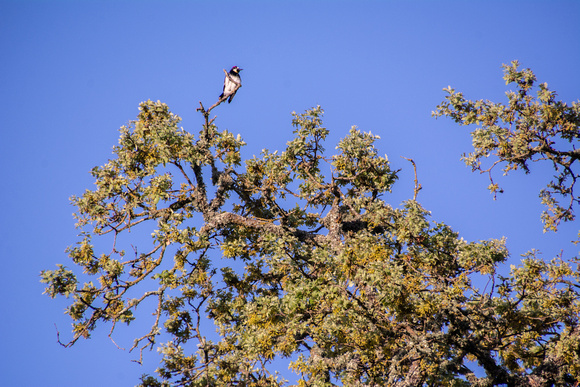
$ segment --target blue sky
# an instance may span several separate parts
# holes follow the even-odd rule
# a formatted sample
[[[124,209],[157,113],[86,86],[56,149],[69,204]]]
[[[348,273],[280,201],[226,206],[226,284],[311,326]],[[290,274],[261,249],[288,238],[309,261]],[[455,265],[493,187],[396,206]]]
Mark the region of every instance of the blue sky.
[[[218,127],[240,134],[248,144],[243,155],[248,158],[264,149],[281,149],[292,136],[291,114],[319,104],[325,109],[325,125],[332,131],[326,147],[330,153],[352,125],[381,136],[376,147],[388,155],[394,168],[404,169],[389,201],[395,206],[413,196],[412,166],[400,156],[415,159],[423,188],[418,199],[437,221],[448,223],[467,240],[507,237],[513,265],[530,248],[540,249],[547,260],[563,250],[565,256],[577,255],[577,249],[568,242],[577,234],[578,222],[564,226],[558,234],[543,234],[539,216],[542,210],[537,195],[552,171],[548,168],[534,165],[531,176],[518,173],[497,180],[507,191],[495,201],[487,191],[487,177],[473,173],[459,160],[462,153],[470,150],[470,132],[446,119],[433,119],[431,113],[444,98],[443,88],[450,84],[469,98],[505,101],[501,64],[517,59],[567,102],[580,99],[580,1],[275,1],[204,2],[200,1],[0,1],[0,103],[2,107],[0,153],[3,170],[0,193],[2,206],[0,254],[3,266],[0,330],[3,347],[0,364],[4,386],[134,386],[142,373],[152,373],[157,366],[156,353],[145,353],[145,367],[129,362],[136,356],[117,349],[107,338],[108,328],[103,327],[90,339],[65,350],[56,343],[55,323],[66,339],[71,321],[63,313],[67,300],[52,301],[42,293],[38,272],[68,262],[64,249],[77,240],[69,197],[93,186],[90,168],[106,163],[118,138],[118,128],[137,116],[139,102],[149,99],[167,103],[172,111],[183,118],[183,128],[197,134],[203,119],[195,110],[199,100],[209,107],[221,92],[224,67],[241,66],[243,85],[233,102],[214,109]],[[121,346],[129,346],[139,332],[124,330],[117,338]]]

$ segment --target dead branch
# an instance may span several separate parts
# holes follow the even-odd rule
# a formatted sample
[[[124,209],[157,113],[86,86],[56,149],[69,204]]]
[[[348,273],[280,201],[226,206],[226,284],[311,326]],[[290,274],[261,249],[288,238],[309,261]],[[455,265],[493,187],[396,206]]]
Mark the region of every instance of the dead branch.
[[[414,195],[413,200],[415,200],[416,201],[418,193],[422,188],[421,184],[418,183],[417,173],[417,169],[416,164],[413,159],[411,159],[401,156],[404,159],[412,163],[414,170]]]

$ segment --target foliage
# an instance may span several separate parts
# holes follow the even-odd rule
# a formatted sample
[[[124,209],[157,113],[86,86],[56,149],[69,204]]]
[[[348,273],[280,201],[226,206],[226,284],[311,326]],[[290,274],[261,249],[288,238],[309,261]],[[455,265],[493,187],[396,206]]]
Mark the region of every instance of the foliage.
[[[294,136],[282,153],[266,151],[242,164],[240,150],[244,142],[226,131],[219,131],[201,105],[205,123],[197,138],[177,126],[181,120],[161,102],[142,102],[137,120],[122,128],[114,159],[92,171],[97,187],[73,199],[82,233],[79,244],[67,250],[71,259],[87,276],[98,280],[81,285],[73,271],[65,268],[41,273],[51,298],[59,294],[74,297],[67,312],[74,321],[72,344],[102,323],[128,324],[137,317],[136,309],[152,307],[155,320],[150,330],[136,339],[132,349],[155,347],[164,355],[157,377],[143,376],[142,386],[277,386],[287,384],[272,362],[287,359],[301,386],[360,385],[532,385],[567,384],[580,377],[578,261],[544,261],[531,254],[505,278],[495,272],[508,256],[503,240],[467,242],[445,224],[433,222],[417,200],[408,200],[396,209],[385,201],[398,176],[373,145],[377,137],[354,128],[340,141],[333,156],[326,155],[323,143],[329,132],[323,125],[320,106],[293,116]],[[123,237],[142,229],[152,231],[150,248],[129,255],[116,246]],[[113,247],[100,254],[92,238],[105,239],[108,235]],[[163,332],[170,339],[158,344]],[[476,376],[478,364],[485,372]],[[473,283],[487,284],[481,290]]]
[[[574,102],[569,106],[564,102],[556,100],[556,93],[548,89],[547,83],[542,83],[535,87],[536,77],[530,69],[518,69],[519,63],[515,60],[509,65],[504,65],[504,79],[507,84],[516,83],[517,91],[507,91],[508,103],[504,104],[481,100],[473,101],[464,99],[463,94],[449,87],[444,90],[449,94],[433,115],[450,117],[462,125],[479,125],[472,133],[474,151],[462,158],[475,171],[489,172],[490,182],[489,189],[495,194],[503,190],[493,181],[491,171],[498,165],[503,165],[502,171],[506,174],[513,170],[522,169],[529,174],[529,162],[550,161],[556,173],[554,177],[540,193],[541,202],[548,208],[541,214],[545,230],[556,231],[560,222],[574,220],[573,206],[579,203],[580,199],[574,191],[575,184],[579,178],[580,149],[576,149],[580,138],[580,102]],[[488,168],[482,167],[482,160],[493,155],[495,160]],[[567,201],[562,205],[557,197]],[[536,97],[531,96],[535,89]]]

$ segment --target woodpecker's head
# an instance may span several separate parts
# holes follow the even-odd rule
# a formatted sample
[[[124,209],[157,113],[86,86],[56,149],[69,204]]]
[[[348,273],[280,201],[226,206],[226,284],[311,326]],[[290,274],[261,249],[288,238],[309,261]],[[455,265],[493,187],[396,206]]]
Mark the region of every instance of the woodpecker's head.
[[[236,67],[238,66],[233,66],[231,70],[230,69],[230,73],[236,74],[240,74],[238,73],[243,70],[243,69]]]

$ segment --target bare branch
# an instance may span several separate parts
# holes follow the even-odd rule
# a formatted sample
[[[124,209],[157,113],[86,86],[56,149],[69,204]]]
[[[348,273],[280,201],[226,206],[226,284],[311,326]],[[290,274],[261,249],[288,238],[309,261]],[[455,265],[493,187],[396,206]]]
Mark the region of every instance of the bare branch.
[[[416,164],[413,159],[411,159],[401,156],[404,159],[412,163],[414,170],[414,195],[413,200],[416,201],[418,193],[422,188],[422,187],[418,182],[417,173],[417,169]]]

